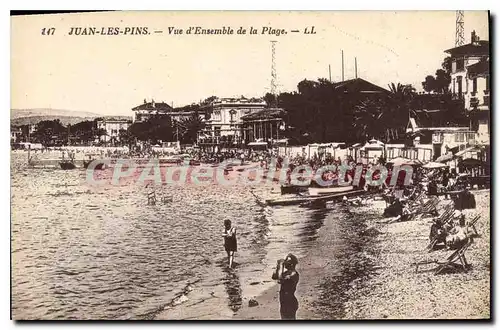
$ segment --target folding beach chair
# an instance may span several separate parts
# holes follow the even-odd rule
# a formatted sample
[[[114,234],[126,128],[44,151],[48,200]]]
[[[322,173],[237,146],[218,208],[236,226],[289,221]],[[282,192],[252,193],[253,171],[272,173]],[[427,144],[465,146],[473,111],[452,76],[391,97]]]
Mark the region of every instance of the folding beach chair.
[[[475,226],[477,222],[480,218],[481,217],[480,215],[476,215],[467,225],[469,227],[474,231],[474,236],[479,236],[477,230]]]
[[[438,266],[433,273],[436,275],[446,270],[462,271],[467,271],[470,265],[467,262],[465,255],[466,250],[469,248],[473,241],[469,238],[465,244],[461,247],[453,252],[446,260],[441,262],[437,259],[429,259],[416,262],[411,264],[416,266],[415,272],[418,272],[419,266],[430,264],[438,264]]]
[[[469,238],[465,244],[450,255],[445,262],[437,262],[441,265],[437,269],[434,274],[436,275],[440,273],[445,270],[456,270],[461,271],[459,270],[467,271],[470,265],[467,262],[465,255],[466,250],[469,248],[473,241]],[[456,263],[459,262],[459,264]]]
[[[425,214],[429,214],[437,216],[439,214],[437,208],[438,203],[439,205],[439,198],[436,196],[431,196],[431,197],[427,202],[422,205],[420,209],[420,213]]]

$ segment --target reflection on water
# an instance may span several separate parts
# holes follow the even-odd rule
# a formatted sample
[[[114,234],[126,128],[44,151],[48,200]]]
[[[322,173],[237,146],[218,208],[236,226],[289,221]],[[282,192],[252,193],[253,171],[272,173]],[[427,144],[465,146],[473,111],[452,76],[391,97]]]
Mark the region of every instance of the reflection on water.
[[[237,312],[241,308],[242,302],[242,292],[239,277],[236,270],[227,268],[223,271],[226,275],[224,278],[223,283],[225,287],[228,298],[228,306],[233,312]]]
[[[92,186],[86,183],[86,172],[80,169],[70,171],[31,169],[15,164],[25,161],[26,156],[13,153],[11,181],[12,211],[12,314],[15,319],[130,319],[151,318],[165,308],[178,308],[187,302],[196,305],[196,288],[202,288],[208,292],[226,292],[230,312],[240,309],[244,297],[254,297],[271,284],[270,277],[277,260],[292,252],[301,259],[313,245],[326,219],[340,216],[329,208],[315,209],[294,206],[269,208],[256,203],[250,187],[205,185],[164,186],[160,188],[166,195],[174,197],[170,203],[147,206],[147,193],[150,189],[140,185],[134,180],[125,180],[118,186]],[[226,270],[227,261],[221,234],[224,219],[230,219],[237,229],[238,251],[235,256],[236,266],[235,270]],[[272,184],[253,187],[254,194],[261,195],[269,191]],[[97,173],[100,179],[111,179],[111,168]],[[346,249],[358,249],[350,243]]]

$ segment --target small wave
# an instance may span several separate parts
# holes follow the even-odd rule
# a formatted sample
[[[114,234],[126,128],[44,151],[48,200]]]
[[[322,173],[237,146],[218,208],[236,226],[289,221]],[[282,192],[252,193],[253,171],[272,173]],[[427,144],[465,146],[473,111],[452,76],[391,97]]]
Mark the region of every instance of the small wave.
[[[141,319],[148,320],[152,320],[156,318],[156,316],[166,309],[174,307],[180,305],[189,300],[188,295],[194,288],[194,284],[195,284],[201,281],[199,278],[195,280],[187,283],[180,292],[176,293],[173,299],[172,299],[167,303],[147,313],[137,316]]]
[[[51,193],[47,193],[47,195],[54,197],[65,196],[72,196],[73,194],[74,193],[70,193],[65,191],[60,191],[62,192]]]

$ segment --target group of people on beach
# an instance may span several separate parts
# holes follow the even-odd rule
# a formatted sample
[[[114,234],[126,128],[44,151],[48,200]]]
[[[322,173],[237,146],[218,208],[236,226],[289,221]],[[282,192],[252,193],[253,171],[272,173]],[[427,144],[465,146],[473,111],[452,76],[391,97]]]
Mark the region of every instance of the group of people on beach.
[[[280,285],[279,299],[280,301],[280,312],[282,320],[295,320],[298,307],[298,301],[295,295],[296,288],[299,281],[299,274],[296,269],[296,265],[298,264],[298,258],[294,255],[290,253],[283,259],[278,260],[276,268],[272,275],[272,279],[277,281]],[[237,245],[236,230],[231,221],[227,219],[224,222],[224,229],[222,235],[224,239],[224,247],[227,254],[229,268],[233,268],[234,264],[234,256],[237,251]]]

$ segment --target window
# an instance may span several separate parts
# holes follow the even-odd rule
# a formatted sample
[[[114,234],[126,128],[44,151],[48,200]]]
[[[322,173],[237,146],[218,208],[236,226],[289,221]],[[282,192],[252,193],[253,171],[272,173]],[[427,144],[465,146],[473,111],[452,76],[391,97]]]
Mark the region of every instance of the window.
[[[472,93],[474,96],[477,92],[477,78],[474,78],[472,82]]]
[[[217,126],[215,126],[214,129],[214,136],[219,137],[221,136],[221,127]],[[220,112],[219,113],[220,115]]]
[[[221,119],[221,111],[219,110],[214,110],[214,118],[212,119],[220,121]]]
[[[456,61],[456,70],[454,71],[463,71],[464,69],[464,59],[462,58],[457,58]]]
[[[486,77],[486,93],[489,92],[490,86],[490,79],[488,74]]]
[[[465,142],[465,137],[464,135],[466,134],[462,133],[456,133],[455,136],[455,142]]]

